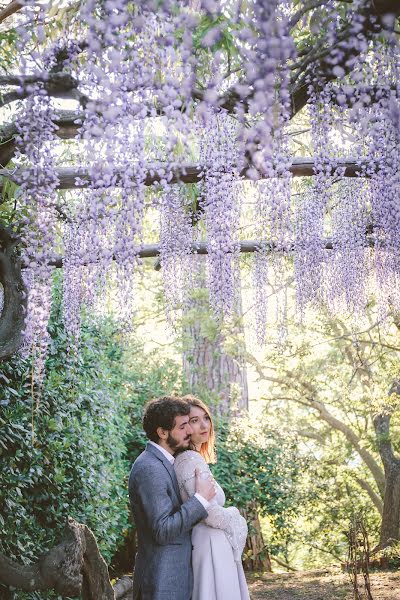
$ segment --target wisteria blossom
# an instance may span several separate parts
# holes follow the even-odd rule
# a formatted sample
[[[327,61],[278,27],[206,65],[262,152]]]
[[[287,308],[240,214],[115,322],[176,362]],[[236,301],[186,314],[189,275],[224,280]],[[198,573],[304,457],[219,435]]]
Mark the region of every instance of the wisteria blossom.
[[[284,333],[287,298],[285,283],[289,267],[294,271],[298,314],[321,303],[353,315],[363,312],[370,294],[377,290],[382,314],[400,308],[399,113],[399,49],[391,17],[383,18],[384,32],[379,38],[365,35],[383,24],[364,10],[364,0],[355,0],[348,10],[347,36],[342,36],[333,0],[328,0],[321,10],[326,46],[316,49],[323,57],[312,70],[301,51],[297,57],[290,27],[303,17],[289,0],[250,1],[244,11],[238,1],[193,0],[188,3],[115,0],[82,2],[73,39],[53,43],[44,39],[45,6],[26,5],[19,38],[30,52],[21,54],[21,75],[34,76],[30,85],[21,85],[22,100],[17,121],[18,162],[21,167],[22,254],[29,297],[25,339],[42,363],[48,338],[46,331],[54,266],[63,262],[64,320],[71,339],[79,339],[80,309],[105,293],[110,276],[117,285],[120,305],[127,314],[134,308],[136,275],[140,270],[144,244],[144,220],[149,209],[159,221],[158,250],[169,322],[175,323],[176,312],[185,304],[190,289],[195,245],[204,242],[207,254],[207,283],[212,310],[220,321],[230,318],[238,305],[242,207],[250,185],[255,201],[253,281],[255,290],[255,317],[258,340],[265,341],[269,288],[278,290],[278,325]],[[46,82],[59,71],[77,82],[71,96],[81,103],[74,161],[81,167],[60,224],[57,169],[55,106]],[[306,95],[314,169],[312,178],[293,195],[292,162],[288,137],[296,86]],[[235,36],[234,54],[224,53],[224,28],[229,17]],[[39,24],[40,53],[32,42],[28,18],[33,15]],[[358,165],[356,175],[350,182],[340,160],[349,157]],[[189,178],[192,185],[190,199],[184,188]],[[231,67],[232,55],[241,67]],[[294,75],[303,66],[306,76]]]

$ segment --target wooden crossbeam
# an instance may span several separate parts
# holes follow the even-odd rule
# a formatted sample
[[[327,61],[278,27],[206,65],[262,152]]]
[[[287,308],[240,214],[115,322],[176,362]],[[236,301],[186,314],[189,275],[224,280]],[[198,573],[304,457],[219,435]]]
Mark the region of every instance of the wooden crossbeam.
[[[295,250],[295,244],[293,243],[283,250],[277,247],[275,243],[257,240],[243,240],[237,242],[236,246],[239,253],[254,253],[262,250],[267,253],[276,251],[281,252],[287,255],[292,254]],[[156,244],[146,244],[137,248],[136,256],[140,258],[157,258],[160,254],[160,246],[157,242]],[[191,251],[193,254],[204,255],[208,254],[208,242],[196,242],[191,245]],[[63,258],[61,256],[53,258],[49,265],[59,268],[63,268]],[[326,238],[323,242],[323,247],[327,250],[331,250],[335,247],[331,238]],[[365,235],[365,246],[370,248],[374,246],[374,238],[370,235]],[[86,267],[89,263],[81,265]]]
[[[147,187],[158,183],[167,177],[170,183],[197,183],[203,179],[204,168],[196,165],[182,165],[172,169],[167,175],[167,166],[161,164],[149,165],[144,182]],[[59,181],[58,188],[64,190],[90,188],[91,178],[86,167],[63,167],[57,169],[57,176]],[[332,175],[339,174],[345,177],[369,177],[375,169],[374,165],[368,164],[368,168],[364,168],[360,161],[350,159],[338,159],[335,163],[335,167],[332,171]],[[289,166],[288,171],[292,176],[297,177],[311,176],[315,175],[315,162],[313,158],[294,158]],[[24,180],[24,170],[18,170],[0,169],[0,175],[18,184]],[[119,186],[125,180],[121,176],[123,169],[115,170],[115,185],[97,185],[97,187],[109,188]],[[248,179],[247,166],[240,174],[240,178]],[[259,178],[266,179],[272,176],[267,174]],[[279,176],[285,176],[284,172]],[[0,193],[3,186],[0,185]]]

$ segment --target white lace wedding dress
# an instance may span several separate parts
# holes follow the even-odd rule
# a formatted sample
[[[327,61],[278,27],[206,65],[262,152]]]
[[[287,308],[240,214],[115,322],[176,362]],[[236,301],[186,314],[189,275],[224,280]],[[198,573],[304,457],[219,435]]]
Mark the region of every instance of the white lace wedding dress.
[[[249,600],[249,593],[241,562],[241,558],[247,535],[247,523],[235,507],[224,508],[225,495],[221,487],[217,483],[217,493],[210,505],[207,518],[196,525],[192,531],[192,543],[193,547],[192,558],[194,581],[192,600]],[[189,450],[177,455],[174,466],[183,502],[195,494],[195,468],[199,468],[203,477],[211,475],[209,467],[202,457],[198,452]]]

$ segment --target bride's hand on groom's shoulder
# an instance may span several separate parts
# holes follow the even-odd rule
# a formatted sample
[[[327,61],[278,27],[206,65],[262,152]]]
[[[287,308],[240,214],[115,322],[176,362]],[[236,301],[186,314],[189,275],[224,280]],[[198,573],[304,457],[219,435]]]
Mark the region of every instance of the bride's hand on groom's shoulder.
[[[195,468],[195,487],[196,493],[198,493],[204,498],[208,501],[212,500],[216,494],[216,487],[214,482],[211,477],[203,478],[202,473],[199,467]]]

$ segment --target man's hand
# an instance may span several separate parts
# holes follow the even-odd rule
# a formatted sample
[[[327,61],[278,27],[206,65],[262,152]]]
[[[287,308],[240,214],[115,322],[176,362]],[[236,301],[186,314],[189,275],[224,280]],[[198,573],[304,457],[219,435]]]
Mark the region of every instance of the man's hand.
[[[210,477],[204,478],[198,467],[195,470],[195,491],[201,495],[205,500],[210,501],[216,494],[216,489],[214,481]]]

